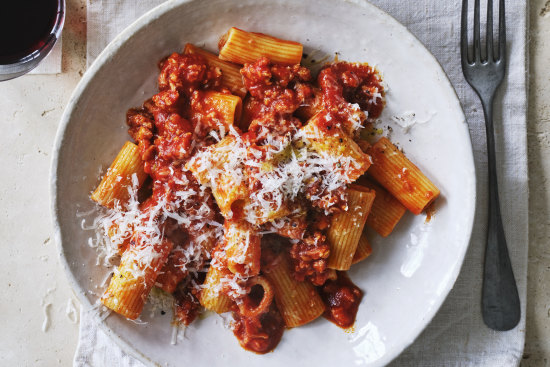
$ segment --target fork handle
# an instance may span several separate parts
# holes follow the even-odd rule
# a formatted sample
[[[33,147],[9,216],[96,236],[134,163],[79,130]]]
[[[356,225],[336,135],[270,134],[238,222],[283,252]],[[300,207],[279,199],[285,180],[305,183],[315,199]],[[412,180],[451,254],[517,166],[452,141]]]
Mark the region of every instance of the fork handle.
[[[485,324],[492,329],[502,331],[510,330],[519,323],[521,313],[518,292],[509,256],[502,221],[499,200],[495,153],[495,143],[492,110],[492,98],[486,101],[482,100],[486,123],[489,179],[489,210],[488,233],[485,256],[482,302],[482,313]]]

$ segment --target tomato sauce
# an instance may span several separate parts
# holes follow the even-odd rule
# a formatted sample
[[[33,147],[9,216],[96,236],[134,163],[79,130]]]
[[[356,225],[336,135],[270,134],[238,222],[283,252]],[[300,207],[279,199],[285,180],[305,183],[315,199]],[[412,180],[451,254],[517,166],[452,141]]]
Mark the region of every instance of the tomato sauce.
[[[245,103],[244,121],[242,125],[248,128],[249,138],[259,145],[264,145],[268,136],[275,139],[296,131],[302,125],[300,120],[292,114],[313,95],[312,78],[309,70],[299,65],[285,66],[271,63],[265,56],[254,63],[245,65],[241,70],[245,87],[249,90],[250,96]]]
[[[329,244],[326,240],[326,236],[319,231],[311,231],[305,235],[303,239],[297,241],[291,246],[290,255],[294,269],[294,278],[299,281],[304,281],[309,280],[313,285],[322,286],[330,276],[327,266],[327,262],[330,252]]]
[[[204,57],[198,54],[187,54],[185,55],[174,53],[159,63],[160,73],[158,80],[159,91],[164,91],[168,90],[177,91],[189,97],[195,91],[201,89],[215,89],[220,87],[221,83],[221,71],[216,68],[209,67]]]
[[[234,315],[235,320],[233,332],[239,341],[240,345],[245,349],[260,354],[264,354],[273,350],[278,344],[282,337],[285,327],[285,323],[276,307],[273,303],[268,312],[262,314],[258,317],[246,317],[235,312]]]
[[[177,291],[174,294],[174,315],[176,322],[182,324],[186,326],[192,323],[196,318],[199,315],[201,307],[199,302],[195,295],[188,291],[175,290]]]
[[[425,211],[426,214],[425,223],[429,223],[435,215],[436,211],[435,205],[434,203],[436,202],[431,202],[430,204],[426,206]],[[433,193],[430,197],[427,198],[429,198],[433,197]]]
[[[323,95],[323,101],[325,108],[333,114],[345,120],[350,114],[348,103],[354,104],[358,104],[360,108],[368,113],[368,119],[372,121],[380,116],[385,104],[384,99],[384,88],[381,84],[380,78],[375,69],[366,64],[343,62],[335,62],[328,65],[322,69],[318,76],[318,83],[321,88]]]
[[[355,320],[359,305],[363,296],[363,292],[355,285],[351,281],[345,272],[338,272],[337,280],[329,280],[320,288],[320,295],[326,306],[324,317],[330,321],[343,328],[348,328],[353,326]]]

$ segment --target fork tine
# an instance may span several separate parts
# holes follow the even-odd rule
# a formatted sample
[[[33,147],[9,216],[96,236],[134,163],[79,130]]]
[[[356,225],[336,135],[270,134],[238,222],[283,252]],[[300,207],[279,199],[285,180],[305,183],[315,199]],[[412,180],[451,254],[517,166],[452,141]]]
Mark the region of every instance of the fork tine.
[[[468,26],[467,28],[468,22],[468,0],[463,0],[462,6],[461,21],[461,57],[463,64],[465,63],[470,64],[472,59],[468,57]]]
[[[475,62],[479,62],[481,61],[481,57],[480,26],[480,0],[475,0],[474,5],[474,58]]]
[[[486,27],[487,25],[486,33],[487,31],[486,38],[486,60],[489,62],[495,62],[494,56],[493,39],[493,0],[488,0],[487,7],[487,22]]]
[[[506,57],[506,36],[505,13],[505,0],[500,0],[499,5],[499,49],[498,56],[499,54],[498,60],[504,61]]]

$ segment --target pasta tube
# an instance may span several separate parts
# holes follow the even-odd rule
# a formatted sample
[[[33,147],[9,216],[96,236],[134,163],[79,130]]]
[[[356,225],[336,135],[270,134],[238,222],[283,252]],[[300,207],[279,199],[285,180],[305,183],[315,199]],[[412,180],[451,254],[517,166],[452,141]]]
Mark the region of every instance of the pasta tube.
[[[221,284],[224,273],[220,268],[211,265],[208,271],[203,285],[204,287],[199,295],[199,301],[201,305],[207,309],[217,313],[222,313],[230,311],[233,303],[232,299],[221,291]]]
[[[201,111],[206,112],[208,123],[215,128],[221,125],[228,131],[230,125],[238,125],[240,120],[242,111],[242,101],[240,97],[231,94],[221,93],[213,91],[209,91],[204,93],[202,104],[200,107]]]
[[[363,176],[356,182],[359,184],[367,187],[375,191],[376,196],[374,201],[366,223],[369,227],[373,228],[379,234],[384,237],[388,236],[393,230],[406,211],[406,208],[384,188]]]
[[[140,187],[146,179],[147,175],[144,171],[144,165],[139,152],[138,146],[130,142],[126,142],[118,154],[100,183],[96,190],[92,193],[91,198],[99,204],[106,207],[113,208],[116,202],[124,203],[128,200],[130,195],[128,189],[132,184],[132,177],[135,173]]]
[[[315,288],[308,282],[300,282],[295,280],[291,272],[291,265],[288,256],[285,252],[270,256],[272,258],[269,265],[261,267],[265,277],[272,285],[277,306],[284,320],[287,327],[296,327],[311,322],[322,314],[325,308],[323,303]],[[264,249],[262,250],[268,252]]]
[[[400,151],[387,138],[383,137],[370,148],[369,152],[373,159],[373,164],[369,171],[370,176],[373,178],[385,188],[409,210],[415,214],[419,214],[432,202],[439,196],[440,192],[438,188]]]
[[[365,232],[363,232],[359,240],[356,251],[353,257],[352,264],[355,264],[365,259],[369,256],[370,256],[372,252],[372,248],[366,236]]]
[[[237,221],[226,220],[224,225],[225,229],[224,240],[225,238],[225,252],[227,260],[227,267],[232,273],[244,276],[254,276],[259,274],[260,270],[260,260],[261,250],[260,237],[252,225],[245,221]]]
[[[159,244],[154,245],[147,242],[147,240],[136,234],[136,239],[124,253],[121,259],[121,263],[115,272],[106,291],[100,301],[107,307],[127,318],[132,319],[136,319],[142,310],[147,297],[158,275],[160,270],[166,262],[173,245],[169,240],[164,240]]]
[[[219,59],[218,56],[193,45],[188,43],[185,47],[184,54],[199,54],[205,58],[209,66],[219,68],[222,72],[222,86],[230,90],[234,94],[242,98],[248,93],[244,86],[240,72],[240,67],[230,62]]]
[[[334,171],[339,172],[346,181],[346,183],[351,183],[358,179],[370,166],[372,161],[369,155],[364,153],[356,142],[347,134],[342,129],[326,120],[326,113],[322,111],[311,118],[306,125],[301,128],[304,138],[309,141],[313,149],[323,156],[327,156],[335,160]]]
[[[220,59],[230,61],[239,64],[252,63],[262,57],[266,57],[275,63],[286,64],[299,64],[302,58],[303,46],[299,43],[280,39],[260,33],[247,32],[237,28],[233,27],[219,40],[219,55]]]
[[[186,168],[190,170],[198,181],[202,184],[212,188],[212,193],[214,197],[222,215],[226,218],[232,218],[233,214],[233,209],[243,209],[241,208],[231,208],[239,203],[244,205],[244,201],[248,198],[248,193],[247,182],[243,176],[236,174],[241,168],[238,153],[240,148],[235,138],[231,136],[227,136],[216,144],[210,146],[203,152],[197,155],[190,161],[186,164]]]
[[[264,313],[268,312],[274,296],[273,293],[273,288],[268,280],[261,276],[257,276],[252,278],[248,280],[248,286],[251,290],[252,293],[252,287],[261,287],[263,296],[259,302],[255,301],[251,299],[250,294],[242,298],[242,302],[238,304],[240,314],[247,317],[257,317]]]
[[[331,246],[331,250],[327,265],[330,268],[338,270],[348,270],[351,266],[365,223],[375,197],[375,193],[367,188],[357,185],[351,185],[347,191],[348,199],[348,211],[335,214],[332,220],[327,234],[327,238]]]

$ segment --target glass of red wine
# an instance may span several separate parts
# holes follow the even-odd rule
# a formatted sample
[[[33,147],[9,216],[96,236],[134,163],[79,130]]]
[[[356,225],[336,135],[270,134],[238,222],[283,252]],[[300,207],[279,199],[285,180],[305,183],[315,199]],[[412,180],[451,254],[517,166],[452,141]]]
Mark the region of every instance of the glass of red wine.
[[[38,65],[50,52],[61,35],[65,17],[65,0],[3,0],[0,12],[0,81],[12,79],[27,73]]]

